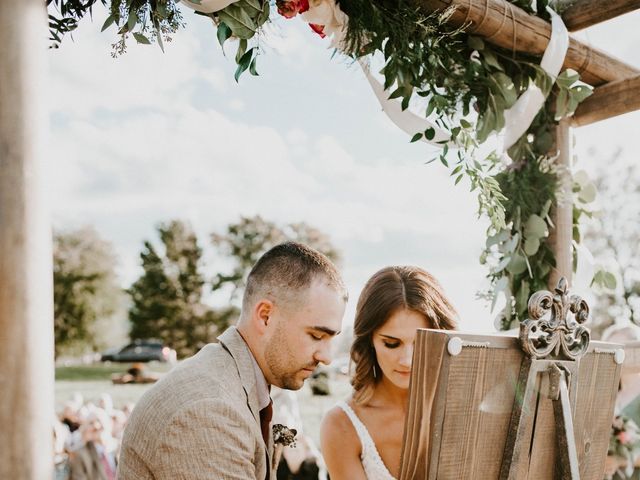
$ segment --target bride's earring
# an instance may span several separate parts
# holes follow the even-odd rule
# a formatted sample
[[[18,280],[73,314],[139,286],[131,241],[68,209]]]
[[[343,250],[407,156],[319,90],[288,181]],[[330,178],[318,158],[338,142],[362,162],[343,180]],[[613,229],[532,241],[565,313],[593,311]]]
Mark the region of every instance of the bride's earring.
[[[375,380],[377,377],[376,365],[374,363],[373,368],[373,374]]]

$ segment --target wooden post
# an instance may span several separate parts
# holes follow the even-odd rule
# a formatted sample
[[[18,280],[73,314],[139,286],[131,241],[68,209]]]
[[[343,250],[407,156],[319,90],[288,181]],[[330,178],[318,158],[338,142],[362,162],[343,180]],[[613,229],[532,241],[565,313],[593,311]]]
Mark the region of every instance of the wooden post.
[[[47,84],[46,50],[47,16],[43,0],[21,0],[17,1],[0,1],[0,119],[0,426],[0,479],[33,480],[51,479],[53,474],[52,424],[54,399],[51,230],[40,181],[47,128],[47,113],[43,99]]]
[[[563,119],[556,128],[556,143],[558,155],[556,162],[559,175],[559,183],[557,195],[557,206],[554,210],[552,216],[555,227],[552,231],[549,239],[556,261],[556,268],[552,270],[548,284],[550,292],[558,283],[560,277],[565,277],[571,286],[573,259],[572,250],[573,216],[572,185],[573,181],[571,171],[572,145],[570,119]]]

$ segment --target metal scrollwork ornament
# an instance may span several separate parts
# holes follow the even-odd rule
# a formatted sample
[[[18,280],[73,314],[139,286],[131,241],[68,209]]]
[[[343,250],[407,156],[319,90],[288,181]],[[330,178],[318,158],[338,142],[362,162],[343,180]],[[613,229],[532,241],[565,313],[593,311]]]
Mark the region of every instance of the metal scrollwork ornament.
[[[562,276],[553,292],[545,291],[538,291],[530,297],[528,304],[529,318],[520,324],[520,340],[523,350],[531,357],[537,359],[550,358],[557,359],[576,360],[586,352],[590,341],[590,331],[582,325],[588,319],[589,308],[586,302],[580,297],[576,295],[569,296],[567,291],[568,287],[567,280]],[[573,313],[573,318],[569,318],[569,312]]]

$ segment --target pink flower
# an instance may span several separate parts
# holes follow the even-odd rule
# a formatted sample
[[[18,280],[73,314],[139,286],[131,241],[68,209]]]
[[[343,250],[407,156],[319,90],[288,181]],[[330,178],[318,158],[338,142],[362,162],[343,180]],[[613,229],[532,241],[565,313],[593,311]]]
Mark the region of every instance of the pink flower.
[[[325,26],[317,24],[309,23],[310,28],[322,38],[326,38],[326,34],[324,32],[324,30]]]
[[[630,432],[626,431],[623,430],[617,434],[618,441],[623,445],[629,444],[633,442],[633,436]]]
[[[309,10],[309,0],[276,0],[276,4],[278,13],[288,19],[292,18],[299,14],[303,13]]]

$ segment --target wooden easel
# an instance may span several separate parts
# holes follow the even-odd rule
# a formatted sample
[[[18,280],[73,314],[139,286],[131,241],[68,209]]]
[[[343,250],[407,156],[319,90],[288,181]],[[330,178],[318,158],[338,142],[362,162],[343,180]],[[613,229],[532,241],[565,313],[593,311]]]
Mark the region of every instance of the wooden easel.
[[[556,478],[560,480],[579,480],[580,476],[573,424],[576,394],[569,394],[576,391],[579,362],[589,346],[591,332],[581,325],[588,318],[588,305],[577,296],[569,297],[567,293],[567,280],[561,277],[553,295],[549,292],[538,292],[531,297],[529,304],[530,318],[521,324],[520,338],[521,347],[527,355],[521,366],[518,390],[523,393],[522,400],[515,403],[508,434],[500,476],[500,480],[514,480],[522,478],[529,461],[530,441],[537,412],[537,395],[538,391],[552,400],[556,427]],[[575,321],[569,322],[567,317],[570,310],[575,316]],[[547,311],[551,318],[542,318]],[[543,388],[536,388],[540,383]],[[618,361],[622,364],[623,357]]]
[[[522,323],[519,337],[487,336],[440,330],[419,330],[415,348],[400,475],[401,480],[437,480],[482,478],[488,480],[600,480],[602,476],[615,400],[624,354],[621,345],[590,341],[590,331],[582,325],[588,317],[588,306],[581,298],[568,295],[566,279],[561,279],[554,292],[544,291],[534,294],[529,301],[529,319]]]

